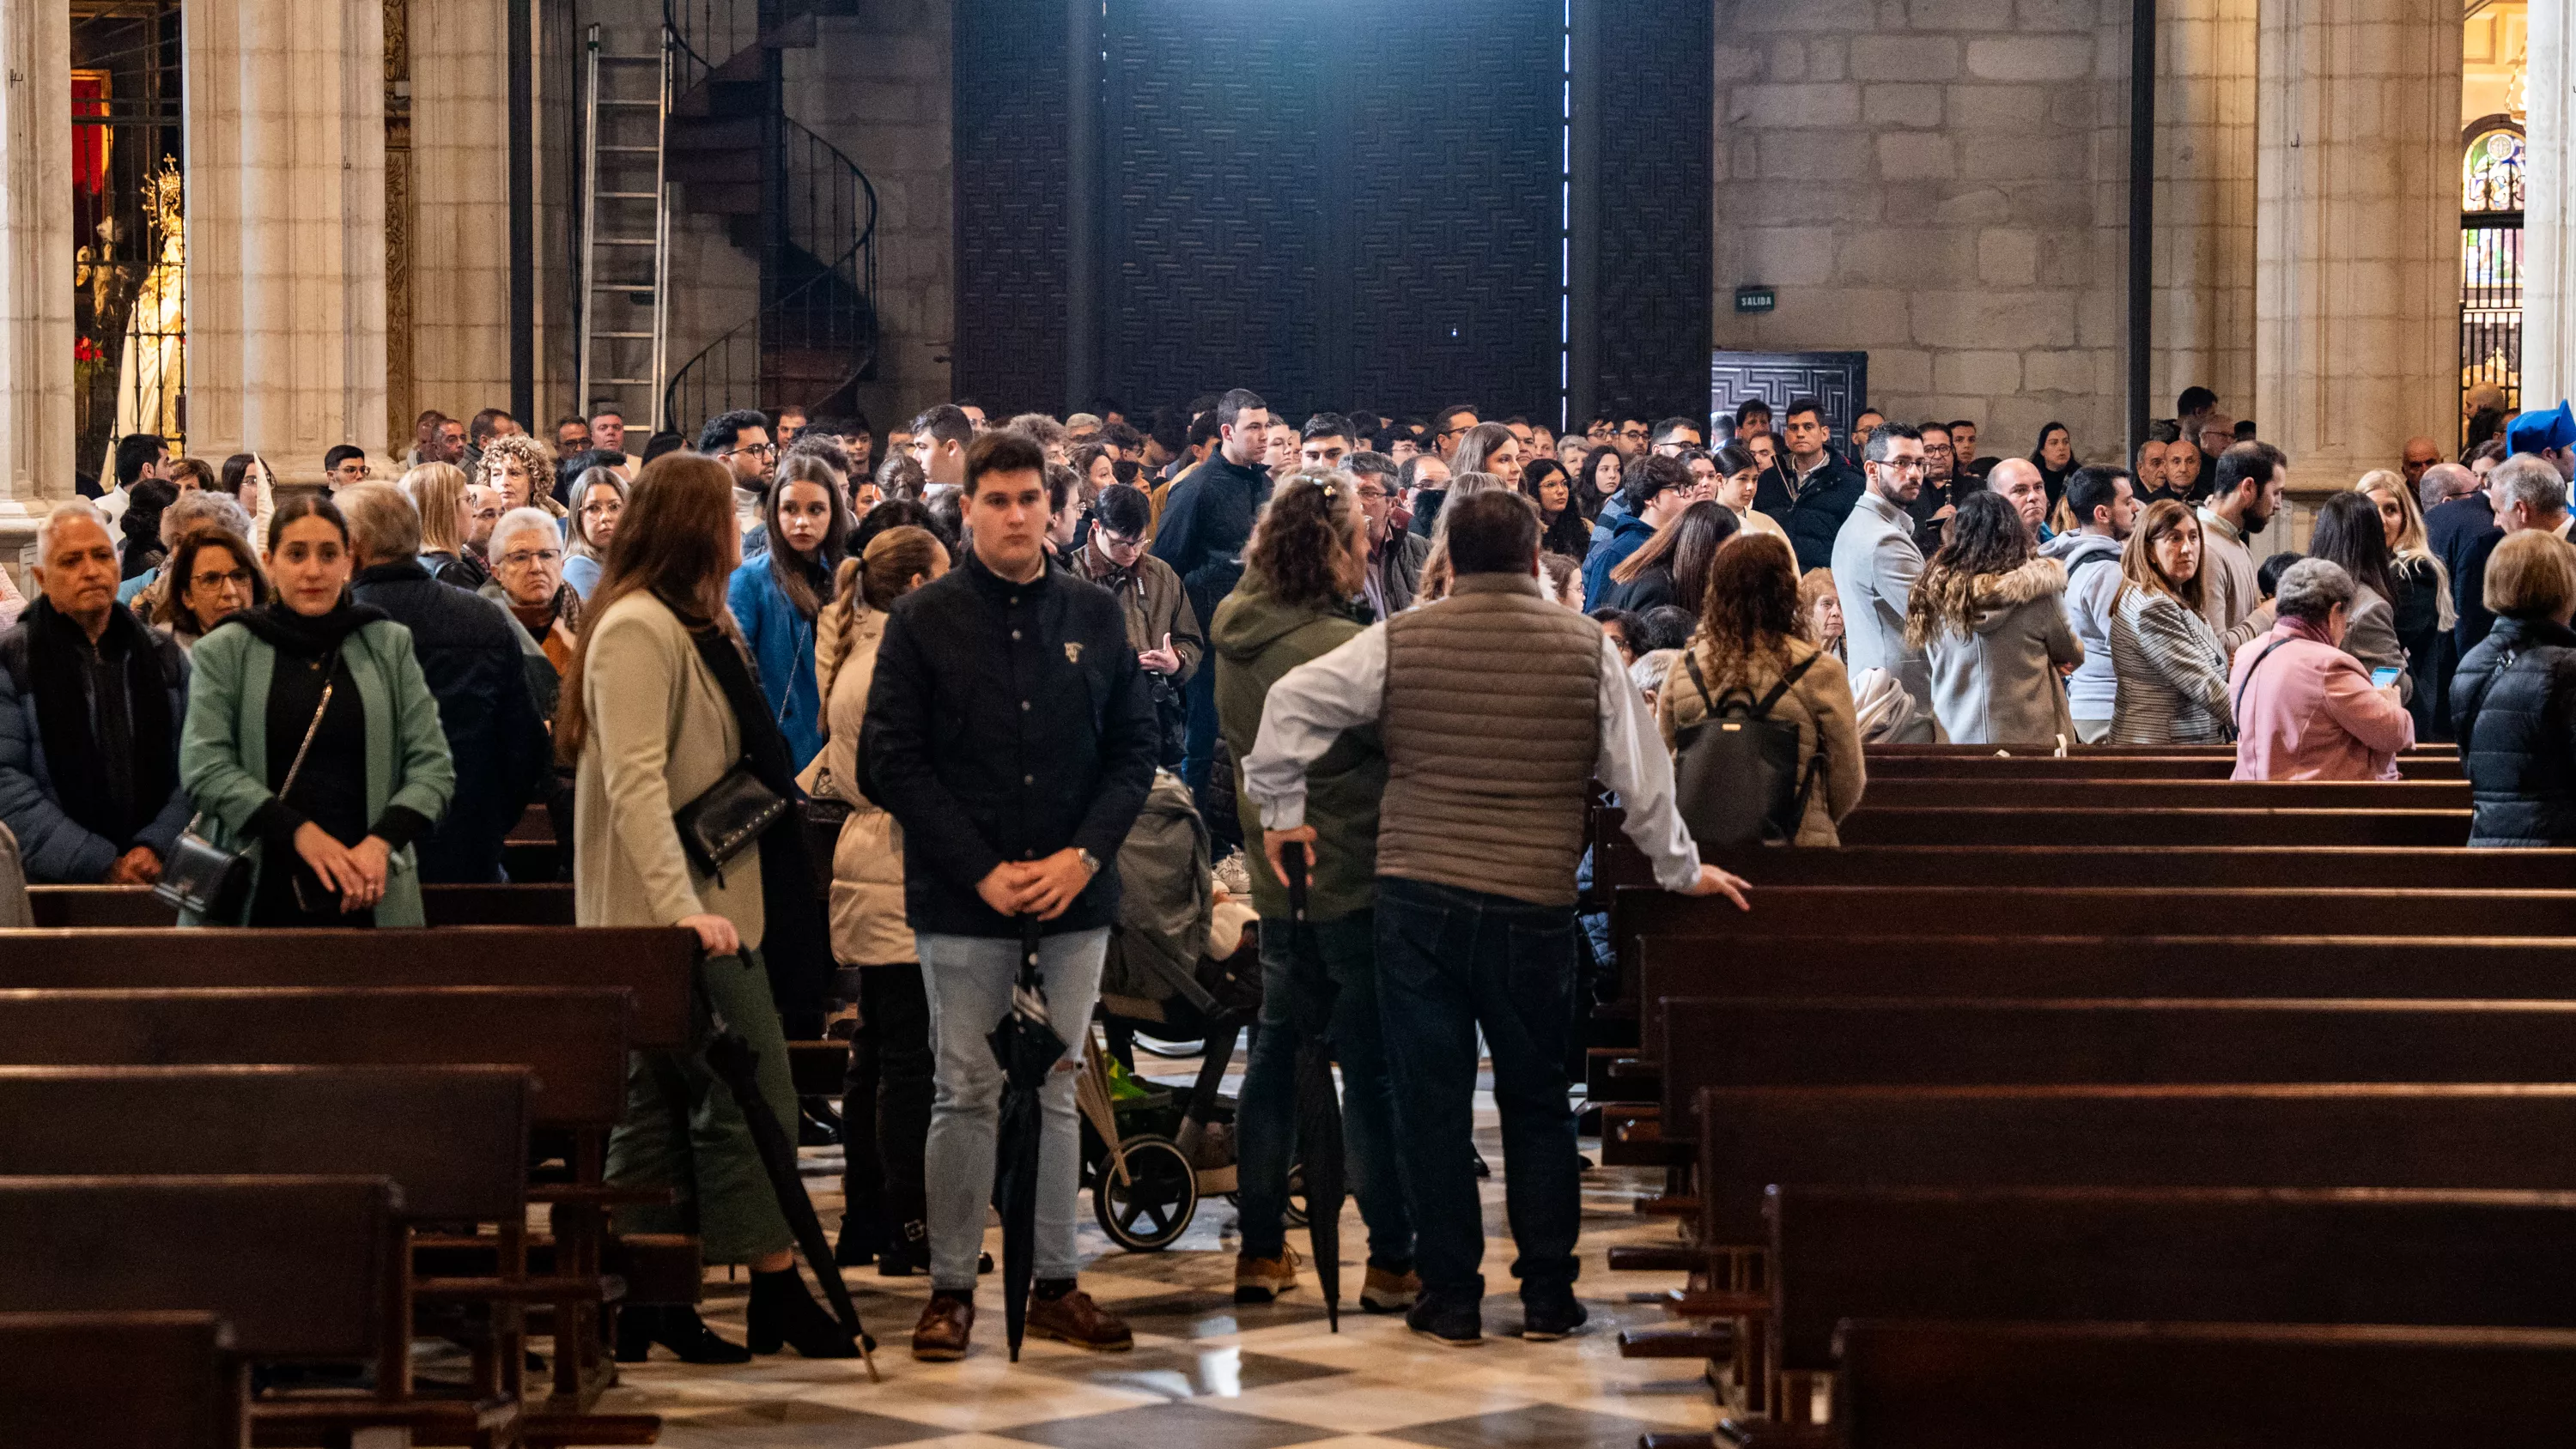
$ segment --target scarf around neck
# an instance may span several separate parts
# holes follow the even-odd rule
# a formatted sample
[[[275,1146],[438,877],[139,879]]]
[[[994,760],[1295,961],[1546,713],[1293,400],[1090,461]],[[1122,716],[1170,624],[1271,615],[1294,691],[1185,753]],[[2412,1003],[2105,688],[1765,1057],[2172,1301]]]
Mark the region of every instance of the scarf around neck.
[[[55,794],[66,814],[87,829],[112,841],[122,853],[139,829],[156,817],[176,786],[175,722],[152,634],[123,605],[110,607],[107,624],[94,649],[81,625],[40,595],[27,611],[28,669],[35,696],[37,723]],[[131,748],[129,763],[103,759],[107,744],[101,733],[105,702],[93,712],[90,695],[93,658],[120,662]]]

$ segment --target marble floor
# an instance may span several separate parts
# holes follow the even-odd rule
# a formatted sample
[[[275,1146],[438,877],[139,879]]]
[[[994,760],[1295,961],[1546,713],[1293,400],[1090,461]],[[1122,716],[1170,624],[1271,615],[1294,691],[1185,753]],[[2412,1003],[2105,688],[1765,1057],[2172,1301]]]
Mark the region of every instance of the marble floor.
[[[1084,1287],[1132,1323],[1138,1344],[1130,1354],[1098,1355],[1031,1340],[1017,1366],[1007,1362],[995,1289],[987,1288],[973,1353],[964,1362],[934,1366],[910,1359],[909,1330],[927,1293],[926,1279],[879,1279],[871,1267],[848,1270],[859,1311],[879,1340],[883,1384],[870,1384],[857,1362],[809,1362],[787,1354],[740,1368],[692,1368],[664,1358],[629,1367],[605,1408],[659,1412],[670,1449],[868,1449],[905,1444],[952,1449],[1285,1449],[1503,1446],[1507,1449],[1630,1449],[1647,1429],[1708,1429],[1715,1417],[1711,1393],[1690,1361],[1619,1359],[1617,1331],[1671,1321],[1632,1297],[1675,1286],[1671,1274],[1610,1274],[1603,1255],[1612,1244],[1670,1241],[1670,1222],[1637,1217],[1630,1203],[1657,1186],[1659,1173],[1599,1168],[1586,1175],[1580,1292],[1592,1316],[1582,1333],[1554,1344],[1521,1341],[1502,1204],[1503,1162],[1490,1099],[1479,1093],[1479,1147],[1496,1172],[1486,1183],[1489,1289],[1483,1346],[1453,1350],[1407,1332],[1400,1317],[1362,1314],[1356,1304],[1364,1239],[1356,1208],[1345,1209],[1342,1332],[1329,1333],[1310,1265],[1298,1290],[1263,1308],[1238,1308],[1230,1302],[1236,1214],[1222,1196],[1205,1201],[1185,1238],[1161,1253],[1117,1252],[1083,1205]],[[718,1331],[739,1342],[745,1286],[711,1274],[703,1311]],[[837,1151],[807,1152],[807,1178],[827,1225],[839,1219]],[[1149,1063],[1148,1077],[1186,1082],[1190,1063]]]

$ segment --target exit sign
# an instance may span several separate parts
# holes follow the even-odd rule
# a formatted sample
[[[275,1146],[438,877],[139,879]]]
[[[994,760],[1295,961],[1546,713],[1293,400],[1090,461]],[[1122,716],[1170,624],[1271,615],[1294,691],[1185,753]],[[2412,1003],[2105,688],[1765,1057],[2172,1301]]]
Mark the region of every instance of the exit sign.
[[[1753,313],[1770,312],[1776,308],[1776,296],[1774,290],[1767,286],[1745,286],[1735,289],[1734,308],[1737,313]]]

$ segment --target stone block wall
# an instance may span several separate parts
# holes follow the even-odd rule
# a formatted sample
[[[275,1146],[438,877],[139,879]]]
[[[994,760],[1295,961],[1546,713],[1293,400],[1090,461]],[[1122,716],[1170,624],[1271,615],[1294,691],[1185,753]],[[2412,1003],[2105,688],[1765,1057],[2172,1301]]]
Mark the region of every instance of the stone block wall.
[[[2046,421],[2065,421],[2084,456],[2116,456],[2122,446],[2126,8],[2087,0],[1719,0],[1716,345],[1739,350],[1868,350],[1871,402],[1898,417],[1977,417],[1987,453],[2026,451]],[[1739,316],[1731,308],[1736,286],[1775,287],[1776,311]]]

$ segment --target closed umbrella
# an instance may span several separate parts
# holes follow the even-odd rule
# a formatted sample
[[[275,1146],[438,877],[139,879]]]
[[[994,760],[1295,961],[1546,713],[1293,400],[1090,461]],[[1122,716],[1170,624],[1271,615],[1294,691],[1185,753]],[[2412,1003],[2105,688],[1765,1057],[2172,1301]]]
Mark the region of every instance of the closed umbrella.
[[[758,1088],[756,1050],[722,1018],[706,995],[702,978],[699,983],[700,1002],[709,1015],[712,1033],[704,1054],[709,1068],[726,1085],[743,1116],[781,1208],[805,1260],[820,1283],[837,1321],[859,1348],[872,1382],[882,1380],[873,1358],[874,1339],[866,1333],[799,1172],[796,1145]]]
[[[1040,922],[1034,914],[1021,916],[1021,961],[1008,1011],[987,1038],[1006,1079],[998,1127],[995,1201],[1002,1217],[1005,1321],[1010,1358],[1016,1363],[1023,1342],[1034,1252],[1034,1213],[1041,1147],[1039,1090],[1066,1050],[1066,1043],[1050,1021],[1042,994],[1038,964]]]
[[[1320,956],[1307,915],[1307,873],[1304,847],[1292,843],[1284,848],[1292,935],[1290,1020],[1299,1040],[1296,1062],[1297,1136],[1301,1152],[1311,1247],[1331,1331],[1338,1333],[1339,1221],[1345,1194],[1345,1151],[1341,1111],[1332,1070],[1330,1023],[1338,990]]]

